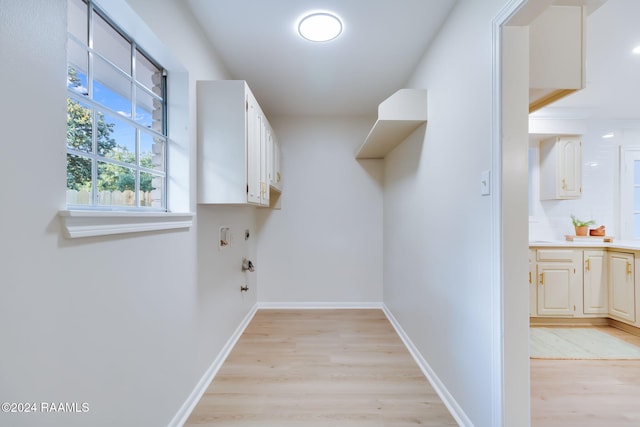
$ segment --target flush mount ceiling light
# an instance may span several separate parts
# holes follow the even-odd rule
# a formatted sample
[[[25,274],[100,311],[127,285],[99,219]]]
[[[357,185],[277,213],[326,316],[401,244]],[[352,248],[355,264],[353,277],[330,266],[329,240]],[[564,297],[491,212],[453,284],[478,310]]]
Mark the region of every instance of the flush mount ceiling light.
[[[640,45],[638,46],[637,46],[631,51],[635,54],[640,54]]]
[[[305,16],[299,21],[298,28],[299,34],[304,38],[310,41],[321,42],[333,40],[341,34],[343,28],[342,21],[334,14],[327,12],[315,12]]]

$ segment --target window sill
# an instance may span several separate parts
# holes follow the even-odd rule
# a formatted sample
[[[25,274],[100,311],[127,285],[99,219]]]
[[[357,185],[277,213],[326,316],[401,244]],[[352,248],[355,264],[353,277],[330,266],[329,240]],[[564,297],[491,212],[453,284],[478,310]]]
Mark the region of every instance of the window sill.
[[[62,210],[57,213],[63,221],[65,237],[71,239],[76,238],[156,231],[188,228],[192,226],[194,214],[190,213],[143,212],[102,211]]]

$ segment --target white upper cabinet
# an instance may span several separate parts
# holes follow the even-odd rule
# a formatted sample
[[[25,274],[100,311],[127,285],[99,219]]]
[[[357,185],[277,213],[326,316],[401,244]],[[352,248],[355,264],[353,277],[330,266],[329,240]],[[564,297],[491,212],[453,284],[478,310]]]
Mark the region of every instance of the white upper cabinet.
[[[275,137],[273,130],[246,82],[241,80],[197,81],[198,132],[198,203],[207,204],[232,204],[236,205],[249,204],[260,206],[270,206],[270,196],[269,167],[274,163],[271,159],[274,154],[269,142]]]
[[[530,100],[529,111],[533,112],[565,96],[585,87],[585,36],[586,8],[582,6],[553,5],[546,8],[530,25]]]
[[[582,196],[582,142],[579,136],[558,136],[541,141],[540,146],[540,197],[542,200],[551,199],[576,199]]]

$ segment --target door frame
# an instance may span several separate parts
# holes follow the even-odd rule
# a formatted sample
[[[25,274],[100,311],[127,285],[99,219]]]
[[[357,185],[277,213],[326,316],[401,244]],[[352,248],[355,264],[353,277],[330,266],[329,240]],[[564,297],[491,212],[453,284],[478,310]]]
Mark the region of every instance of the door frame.
[[[494,196],[492,202],[492,303],[494,307],[492,311],[492,366],[494,383],[492,387],[492,412],[493,426],[530,425],[530,394],[529,327],[529,293],[527,277],[528,267],[528,177],[529,31],[529,26],[536,17],[549,6],[564,4],[597,8],[608,0],[509,0],[492,21],[492,148],[493,178],[491,186]],[[513,49],[519,43],[521,50]]]
[[[541,3],[543,10],[547,5],[540,1],[510,0],[492,21],[492,160],[493,166],[492,197],[492,301],[493,305],[492,316],[493,333],[492,342],[492,419],[495,426],[530,425],[530,372],[528,335],[529,329],[529,291],[527,278],[528,266],[528,85],[529,71],[528,26],[533,16],[537,16]],[[512,56],[518,54],[517,45],[524,47],[520,63]],[[520,287],[520,277],[523,283]]]

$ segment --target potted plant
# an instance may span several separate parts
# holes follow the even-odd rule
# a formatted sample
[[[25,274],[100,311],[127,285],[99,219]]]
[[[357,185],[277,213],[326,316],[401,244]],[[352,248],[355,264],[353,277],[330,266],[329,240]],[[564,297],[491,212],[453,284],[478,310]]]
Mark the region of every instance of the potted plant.
[[[587,236],[588,234],[589,225],[592,225],[596,222],[592,220],[584,221],[578,219],[573,215],[571,215],[572,223],[575,229],[575,232],[576,236]]]

